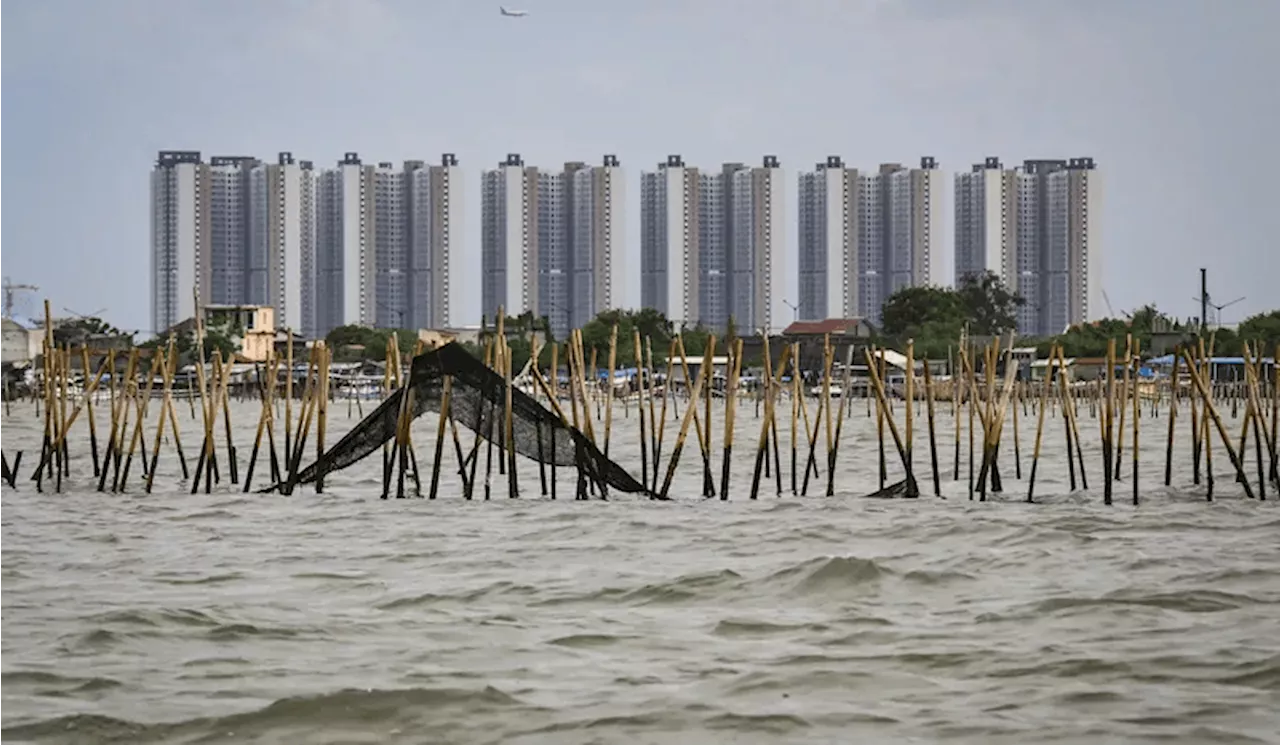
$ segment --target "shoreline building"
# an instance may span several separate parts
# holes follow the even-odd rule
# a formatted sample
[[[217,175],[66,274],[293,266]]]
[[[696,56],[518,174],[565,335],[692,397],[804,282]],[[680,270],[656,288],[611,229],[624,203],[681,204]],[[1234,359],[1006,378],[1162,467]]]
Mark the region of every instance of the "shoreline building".
[[[635,282],[634,269],[630,267],[626,241],[626,198],[625,173],[616,155],[605,153],[599,166],[571,163],[565,165],[564,177],[568,183],[568,215],[566,238],[572,271],[569,328],[581,328],[603,311],[614,309],[630,309],[636,304],[627,287]]]
[[[388,161],[365,165],[354,151],[319,176],[317,204],[317,245],[315,271],[314,337],[322,337],[337,326],[357,324],[380,328],[442,328],[457,322],[459,298],[454,291],[456,248],[463,239],[463,174],[454,153],[442,154],[439,166],[412,159],[398,166]]]
[[[209,302],[210,196],[208,169],[199,151],[160,151],[151,174],[151,331],[157,335],[195,315],[196,295],[203,304]]]
[[[680,155],[668,155],[665,163],[660,163],[655,171],[641,173],[641,306],[661,311],[676,329],[695,324],[700,316],[697,301],[699,294],[699,219],[701,215],[700,180],[698,169],[686,165]]]
[[[527,309],[533,309],[533,299],[537,297],[537,273],[532,270],[537,264],[537,169],[526,169],[521,155],[512,153],[494,169],[482,173],[481,313],[486,322],[493,321],[500,305],[508,316],[515,316]]]
[[[333,328],[355,324],[373,326],[376,321],[377,300],[376,296],[375,205],[376,182],[374,166],[363,164],[357,152],[347,152],[334,168],[324,169],[318,176],[316,191],[316,217],[315,294],[313,307],[304,309],[304,317],[312,318],[312,328],[305,334],[312,338],[324,338]]]
[[[302,314],[308,289],[306,266],[313,248],[314,228],[314,187],[311,162],[296,162],[290,153],[279,153],[277,164],[267,164],[250,156],[214,156],[205,164],[199,151],[160,151],[151,175],[151,330],[158,334],[195,315],[196,294],[201,305],[272,305],[286,326],[302,327]]]
[[[1016,279],[1010,277],[1011,262],[1014,258],[1017,241],[1018,189],[1015,169],[1005,169],[998,157],[989,157],[982,163],[973,165],[970,172],[957,173],[954,178],[954,226],[955,282],[958,287],[966,276],[977,275],[990,271],[998,275],[1010,288],[1016,284]]]
[[[292,329],[304,334],[309,324],[303,310],[314,302],[315,204],[315,174],[312,161],[297,161],[290,152],[280,152],[276,164],[262,164],[250,173],[250,246],[247,270],[245,304],[270,305],[275,308],[275,322],[278,327]]]
[[[740,163],[724,163],[718,172],[708,172],[686,165],[680,155],[671,155],[654,171],[641,173],[641,305],[662,311],[676,327],[700,325],[723,332],[731,322],[743,330],[781,329],[791,321],[787,298],[796,292],[794,274],[787,253],[785,233],[785,176],[775,155],[764,156],[761,167],[752,168]]]
[[[569,330],[586,324],[599,312],[625,303],[625,190],[623,169],[615,155],[605,155],[601,166],[589,166],[581,162],[566,163],[562,171],[556,172],[525,165],[521,155],[513,153],[482,175],[481,307],[486,320],[495,320],[499,307],[512,318],[528,311],[536,318],[546,317],[555,336],[563,338]]]
[[[859,317],[879,326],[884,302],[897,290],[912,286],[949,284],[945,263],[938,249],[936,223],[942,212],[942,186],[936,159],[922,156],[919,168],[908,168],[896,163],[882,164],[876,172],[864,172],[848,167],[838,156],[830,156],[808,173],[802,174],[799,183],[798,251],[800,303],[794,307],[795,320]]]
[[[465,243],[464,222],[464,205],[465,179],[455,153],[443,153],[439,165],[426,166],[419,161],[405,162],[406,197],[408,202],[407,248],[408,302],[406,308],[407,328],[447,328],[462,322],[461,300],[468,287],[451,280],[464,278],[463,257]]]
[[[989,270],[1000,276],[1007,288],[1021,295],[1027,302],[1017,313],[1018,333],[1039,337],[1061,333],[1067,326],[1094,319],[1101,308],[1101,270],[1097,233],[1102,187],[1094,159],[1088,157],[1046,160],[1025,160],[1021,166],[1006,170],[996,158],[989,157],[969,173],[956,176],[956,278]]]

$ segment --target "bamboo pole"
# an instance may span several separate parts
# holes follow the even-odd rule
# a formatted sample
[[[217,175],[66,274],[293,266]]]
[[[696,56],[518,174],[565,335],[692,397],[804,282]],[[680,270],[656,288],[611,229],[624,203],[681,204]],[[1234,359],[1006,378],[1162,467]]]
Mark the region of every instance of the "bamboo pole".
[[[806,423],[808,443],[807,454],[805,458],[804,472],[801,484],[801,496],[807,496],[810,477],[818,474],[816,463],[816,449],[823,418],[828,411],[824,404],[828,398],[824,396],[817,403],[811,431]],[[824,342],[823,353],[823,391],[829,393],[829,380],[833,362],[829,343]]]
[[[1181,358],[1175,353],[1173,362],[1167,427],[1166,456],[1164,482],[1166,487],[1171,486],[1173,459],[1173,450],[1178,404],[1179,366]]]
[[[726,388],[726,408],[724,425],[725,431],[722,452],[720,498],[723,501],[728,499],[728,490],[734,434],[734,428],[737,405],[736,397],[741,371],[743,348],[743,342],[741,338],[735,338],[730,363],[727,367],[730,375]]]
[[[1049,362],[1045,368],[1045,377],[1041,382],[1039,404],[1037,414],[1037,424],[1031,468],[1028,481],[1027,503],[1033,503],[1034,490],[1042,441],[1045,418],[1049,397],[1050,377],[1054,367],[1054,361],[1057,348],[1051,347],[1048,358]],[[1068,445],[1067,456],[1069,464],[1072,457],[1069,444]]]
[[[669,340],[666,370],[663,386],[663,396],[658,419],[654,426],[657,431],[653,453],[653,466],[652,483],[655,491],[658,485],[660,463],[666,431],[668,403],[674,395],[673,381],[675,355],[680,337],[677,336]],[[682,360],[684,355],[682,344],[679,347]]]
[[[769,436],[772,422],[776,409],[776,395],[787,360],[790,347],[784,346],[778,367],[775,380],[771,362],[768,335],[764,334],[764,349],[765,377],[764,402],[765,415],[758,440],[756,458],[750,495],[750,499],[754,500],[758,498],[759,483],[763,465],[767,462]],[[781,495],[781,475],[775,467],[778,483],[778,494]]]
[[[546,460],[546,445],[541,422],[539,421],[536,427],[536,441],[539,476],[540,492],[542,496],[548,496],[548,490]],[[540,350],[538,337],[535,333],[530,341],[531,351],[530,361],[531,377],[538,371]],[[538,402],[538,389],[535,385],[531,391],[531,397],[534,402]]]
[[[1280,490],[1280,344],[1276,344],[1276,348],[1271,353],[1271,480]]]
[[[150,465],[146,468],[145,481],[145,493],[152,493],[167,417],[172,414],[172,385],[175,372],[172,358],[175,353],[175,345],[174,336],[171,331],[168,344],[164,349],[164,364],[162,368],[162,397],[156,430],[152,449]],[[161,355],[161,348],[157,347],[152,354]]]
[[[715,496],[715,490],[711,467],[712,429],[712,412],[711,403],[714,387],[714,361],[715,351],[714,338],[709,336],[703,357],[703,367],[709,369],[703,391],[704,397],[703,402],[705,413],[702,423],[706,435],[703,441],[703,491],[704,497],[711,498]]]
[[[285,494],[292,494],[292,485],[296,479],[310,426],[312,413],[314,406],[314,390],[313,377],[318,361],[318,350],[313,346],[309,351],[299,410],[291,444],[293,449],[288,453],[289,459],[287,477],[288,489]],[[389,468],[384,468],[384,494],[389,487],[390,473]]]
[[[96,419],[93,408],[93,398],[94,392],[102,375],[101,371],[92,386],[85,385],[85,397],[84,401],[88,423],[93,472],[95,478],[99,476],[100,464],[97,436]],[[87,384],[90,367],[90,358],[87,343],[81,345],[82,359],[82,367]],[[105,361],[102,370],[105,370]]]
[[[134,430],[125,459],[122,475],[118,486],[120,492],[124,491],[135,452],[144,437],[144,426],[154,380],[160,360],[158,353],[153,352],[151,365],[144,391],[137,404],[137,416]],[[142,455],[144,472],[146,470],[147,464],[145,449]]]
[[[1123,460],[1123,452],[1125,432],[1127,400],[1131,383],[1130,378],[1131,361],[1134,353],[1133,345],[1135,340],[1130,332],[1126,337],[1126,344],[1124,361],[1118,399],[1119,419],[1116,436],[1115,455],[1115,464],[1113,468],[1113,479],[1120,482]]]
[[[641,402],[647,401],[648,431],[649,429],[650,452],[655,463],[658,456],[658,431],[657,412],[654,389],[656,384],[654,363],[652,347],[652,337],[647,335],[644,339],[645,345],[646,366],[643,377],[640,382],[644,397]],[[656,476],[648,481],[642,479],[642,483],[647,484],[646,489],[651,495],[656,485]],[[645,416],[645,407],[641,406],[640,411],[641,418]]]
[[[604,456],[608,459],[610,447],[615,378],[616,374],[618,325],[614,323],[611,327],[607,374],[608,378],[603,392],[606,397],[604,408],[604,434],[602,451]],[[641,353],[638,345],[639,335],[638,330],[633,329],[633,339],[634,353],[637,363],[637,375],[639,375],[641,364]],[[642,433],[641,442],[643,443],[644,437]]]
[[[195,367],[199,389],[203,430],[203,439],[200,459],[198,460],[191,493],[197,493],[202,472],[206,475],[206,492],[212,492],[211,474],[211,463],[214,453],[212,410],[206,394],[206,378],[204,366],[205,359],[204,348],[204,326],[202,320],[203,311],[198,292],[193,290],[195,301],[196,360]]]
[[[252,477],[255,469],[258,456],[264,437],[267,422],[271,412],[271,401],[268,394],[265,380],[267,373],[262,370],[264,366],[270,373],[275,373],[274,356],[270,356],[262,368],[255,362],[255,377],[257,378],[260,395],[260,409],[258,421],[255,430],[255,436],[251,447],[249,459],[246,469],[243,493],[248,493],[251,488]]]
[[[952,387],[952,411],[954,427],[954,454],[953,481],[959,481],[960,477],[961,445],[961,414],[966,392],[964,372],[958,372],[952,362],[952,354],[949,347],[948,352],[948,365]],[[963,356],[964,342],[964,337],[962,336],[959,354]],[[960,367],[964,367],[962,361]]]
[[[791,494],[798,495],[797,482],[798,448],[798,425],[801,420],[801,411],[804,406],[801,380],[800,359],[800,347],[799,342],[793,342],[790,347],[792,351],[791,386],[790,451],[790,470]],[[807,409],[803,414],[807,438],[808,424]]]
[[[119,388],[113,404],[113,424],[110,435],[111,439],[108,458],[109,468],[104,465],[103,474],[99,480],[99,491],[105,491],[107,478],[111,477],[112,491],[117,490],[124,448],[125,435],[127,431],[130,409],[133,403],[131,383],[136,376],[136,365],[139,353],[135,349],[130,351],[126,364],[126,372],[119,382]]]
[[[868,366],[878,403],[886,410],[885,418],[907,478],[907,496],[912,497],[918,496],[918,490],[908,464],[904,441],[899,433],[894,417],[887,414],[887,407],[885,390],[883,378],[877,369],[870,349],[865,349],[864,353],[868,362]]]
[[[503,371],[505,392],[504,409],[505,424],[503,433],[506,446],[508,489],[508,498],[518,498],[519,494],[514,433],[512,362],[512,355],[503,338],[504,349],[503,360]]]
[[[69,474],[69,465],[68,444],[64,435],[68,430],[68,413],[66,408],[68,397],[69,371],[69,345],[59,354],[55,353],[54,361],[58,368],[60,393],[57,408],[59,440],[61,444],[56,450],[58,457],[58,482],[57,489],[60,493],[62,477]]]
[[[443,380],[439,417],[437,426],[435,448],[429,493],[429,499],[435,500],[438,494],[439,478],[442,467],[443,452],[446,433],[446,425],[451,417],[450,411],[452,383],[452,376],[446,375]]]
[[[926,407],[932,478],[935,497],[941,498],[940,483],[940,475],[935,422],[935,397],[933,381],[929,363],[926,358],[923,368],[926,402]]]
[[[324,492],[324,481],[327,471],[326,442],[328,411],[328,405],[330,397],[330,371],[332,352],[325,342],[319,340],[319,365],[318,378],[319,392],[317,409],[316,448],[317,477],[315,481],[315,493],[320,494]],[[228,439],[230,442],[230,435],[228,430]]]
[[[1140,340],[1135,337],[1129,364],[1133,369],[1131,377],[1132,383],[1132,389],[1130,393],[1132,400],[1132,458],[1131,475],[1133,490],[1133,505],[1137,506],[1139,502],[1139,464],[1140,448],[1139,437],[1140,431],[1139,418],[1138,367],[1140,359]]]
[[[849,398],[851,387],[851,382],[853,351],[853,345],[846,345],[844,365],[841,387],[840,404],[833,438],[828,452],[827,465],[827,476],[826,497],[834,496],[835,468],[841,434],[846,411],[849,405]],[[832,352],[833,358],[835,353],[833,346]]]
[[[905,404],[904,408],[905,450],[905,466],[910,478],[914,480],[914,410],[915,398],[914,394],[915,364],[914,339],[908,339],[906,346],[906,368],[904,372],[904,386]]]
[[[648,491],[650,482],[649,475],[649,442],[646,430],[645,411],[645,382],[644,367],[641,349],[641,337],[638,329],[633,327],[633,344],[636,369],[636,387],[639,394],[638,407],[639,443],[641,459],[641,483]],[[613,361],[614,344],[611,343],[610,368],[610,384],[612,388],[612,378],[614,374]],[[606,413],[606,432],[608,434],[610,413]],[[650,411],[652,409],[652,397],[649,396]],[[610,437],[606,434],[606,447]],[[612,400],[612,390],[609,398]],[[616,337],[616,324],[614,328]]]
[[[1106,357],[1106,386],[1104,396],[1103,411],[1100,421],[1102,436],[1104,467],[1104,505],[1112,505],[1112,490],[1115,450],[1114,438],[1115,380],[1116,341],[1112,337],[1108,342]]]
[[[559,343],[551,342],[550,347],[550,390],[545,391],[553,409],[559,410]],[[555,501],[557,495],[557,465],[554,458],[550,465],[550,498]],[[549,434],[550,446],[553,453],[556,449],[556,432],[553,428]]]
[[[690,405],[686,408],[672,453],[668,460],[665,476],[659,495],[660,499],[664,500],[669,499],[668,495],[679,459],[685,443],[690,425],[696,416],[697,402],[706,378],[711,372],[708,365],[702,365],[692,391]],[[683,359],[683,345],[681,344],[681,355]],[[708,344],[714,337],[708,339]]]
[[[1234,467],[1246,494],[1250,499],[1255,497],[1244,470],[1243,462],[1232,445],[1228,434],[1217,411],[1208,395],[1206,385],[1199,372],[1188,360],[1188,366],[1191,373],[1192,382],[1200,392],[1202,397],[1206,400],[1208,414],[1218,431],[1224,448],[1227,452],[1229,459]],[[1184,348],[1183,355],[1188,354]]]

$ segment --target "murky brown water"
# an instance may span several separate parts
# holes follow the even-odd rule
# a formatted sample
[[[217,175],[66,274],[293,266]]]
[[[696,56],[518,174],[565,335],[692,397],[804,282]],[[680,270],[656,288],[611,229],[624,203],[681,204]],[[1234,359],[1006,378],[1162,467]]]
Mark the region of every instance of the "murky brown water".
[[[225,484],[215,496],[190,495],[166,449],[153,495],[96,493],[82,424],[73,445],[73,479],[66,494],[38,494],[27,478],[37,456],[39,422],[26,404],[3,419],[4,451],[26,450],[19,489],[3,492],[3,735],[5,742],[254,743],[608,743],[939,742],[957,743],[1280,742],[1280,515],[1275,504],[1245,501],[1216,450],[1218,502],[1190,486],[1190,459],[1180,447],[1173,489],[1162,486],[1164,419],[1144,419],[1143,506],[1129,506],[1128,456],[1115,507],[1101,506],[1098,450],[1086,449],[1093,492],[1068,493],[1060,420],[1050,419],[1036,490],[1046,504],[1023,505],[1034,423],[1022,422],[1024,481],[1015,479],[1011,452],[1004,454],[1005,493],[997,503],[969,502],[965,480],[951,481],[951,419],[941,418],[945,500],[865,500],[857,497],[878,487],[874,423],[857,403],[842,440],[835,498],[746,497],[759,421],[743,406],[729,502],[702,501],[697,445],[689,446],[673,492],[680,502],[510,500],[495,473],[493,502],[465,502],[450,475],[441,500],[379,500],[380,460],[377,456],[329,479],[326,495],[244,496]],[[617,418],[612,455],[633,469],[639,461],[635,418]],[[257,408],[235,406],[237,446],[247,458]],[[429,464],[435,418],[423,417],[415,431],[420,462]],[[522,461],[519,473],[525,497],[537,497],[538,467]],[[921,427],[916,455],[926,492],[928,451]],[[199,426],[182,410],[189,453]],[[334,405],[332,427],[350,427],[344,405]],[[1096,423],[1085,418],[1086,440],[1096,444]],[[571,493],[571,474],[562,469],[562,495]]]

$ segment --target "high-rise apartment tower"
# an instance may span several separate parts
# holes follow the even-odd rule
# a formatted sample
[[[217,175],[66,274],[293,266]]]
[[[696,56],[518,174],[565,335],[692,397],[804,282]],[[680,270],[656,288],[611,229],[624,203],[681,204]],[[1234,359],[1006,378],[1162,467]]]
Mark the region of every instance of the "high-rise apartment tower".
[[[1097,232],[1101,186],[1094,160],[1086,157],[1061,160],[1026,160],[1019,168],[1005,169],[997,158],[990,157],[967,173],[956,175],[955,225],[956,279],[990,270],[1027,301],[1018,314],[1018,333],[1037,336],[1061,333],[1068,325],[1093,319],[1100,310],[1100,273]]]
[[[198,151],[161,151],[151,176],[151,277],[152,331],[159,333],[194,315],[197,294],[200,304],[251,304],[275,306],[278,325],[299,328],[308,290],[306,266],[314,246],[314,186],[311,164],[281,152],[277,164],[266,164],[255,158],[242,156],[215,156],[206,164]]]
[[[931,157],[922,157],[919,168],[906,168],[897,163],[882,164],[877,172],[861,172],[847,167],[838,156],[831,156],[811,172],[800,175],[799,188],[798,249],[800,300],[794,312],[802,321],[836,317],[861,317],[879,325],[883,304],[898,288],[949,283],[936,226],[941,216],[943,190],[936,161]]]
[[[732,322],[744,332],[785,327],[792,315],[786,304],[796,291],[794,271],[786,249],[785,177],[776,156],[764,156],[761,168],[752,168],[740,163],[725,163],[718,172],[705,172],[685,165],[680,155],[671,155],[654,171],[641,174],[641,305],[662,311],[676,326],[700,324],[721,332]]]
[[[498,166],[482,175],[482,313],[492,321],[501,307],[509,317],[531,312],[535,317],[547,319],[555,336],[562,337],[572,328],[583,326],[601,310],[626,305],[624,186],[622,167],[614,155],[606,155],[601,166],[592,167],[580,162],[567,163],[562,171],[556,172],[525,165],[519,154],[510,154]]]

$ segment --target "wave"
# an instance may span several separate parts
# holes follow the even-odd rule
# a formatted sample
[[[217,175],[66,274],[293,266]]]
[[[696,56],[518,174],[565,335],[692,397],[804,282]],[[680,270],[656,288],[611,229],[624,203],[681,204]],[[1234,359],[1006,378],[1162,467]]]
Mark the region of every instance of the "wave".
[[[236,571],[217,574],[210,574],[194,576],[186,576],[181,574],[168,572],[159,574],[154,577],[156,581],[166,584],[183,586],[188,585],[208,585],[232,582],[246,578],[246,574]]]
[[[5,741],[37,741],[53,743],[147,742],[203,742],[215,740],[289,742],[323,734],[327,741],[365,740],[380,731],[388,735],[383,741],[405,734],[407,741],[419,742],[424,731],[448,740],[447,732],[468,728],[471,716],[505,710],[537,710],[494,687],[475,690],[452,688],[415,688],[384,690],[345,689],[333,693],[283,698],[255,711],[218,717],[198,718],[172,723],[148,723],[90,714],[68,715],[4,728],[0,733]]]
[[[819,633],[831,630],[829,625],[818,623],[798,623],[792,624],[755,620],[745,620],[727,619],[719,622],[712,631],[714,635],[729,637],[766,637],[776,635],[794,634],[800,632],[810,632]]]
[[[1163,593],[1144,593],[1132,590],[1121,590],[1099,597],[1058,597],[1036,602],[1033,607],[1036,613],[1056,613],[1061,611],[1086,612],[1094,608],[1110,606],[1139,606],[1192,613],[1211,613],[1238,609],[1267,602],[1248,595],[1211,590],[1195,589]]]
[[[160,628],[168,626],[208,627],[217,625],[221,622],[208,614],[199,610],[182,608],[173,609],[163,608],[154,609],[120,609],[97,614],[84,618],[88,622],[96,624],[134,626],[150,628]]]
[[[814,595],[829,599],[852,593],[856,594],[874,590],[882,579],[894,573],[873,560],[854,557],[835,556],[811,559],[775,572],[757,583],[762,587],[772,587],[788,594],[801,596]]]
[[[546,642],[551,645],[575,649],[607,647],[634,637],[617,635],[584,633],[582,634],[574,634],[556,638]]]
[[[709,596],[725,589],[738,586],[743,576],[731,570],[725,569],[716,571],[687,575],[672,581],[648,584],[636,589],[622,593],[619,598],[621,602],[637,605],[670,604]]]
[[[121,687],[123,683],[115,679],[104,677],[87,677],[67,676],[45,671],[32,671],[16,670],[3,672],[0,677],[7,694],[13,693],[15,688],[30,690],[36,695],[57,697],[78,696]]]

